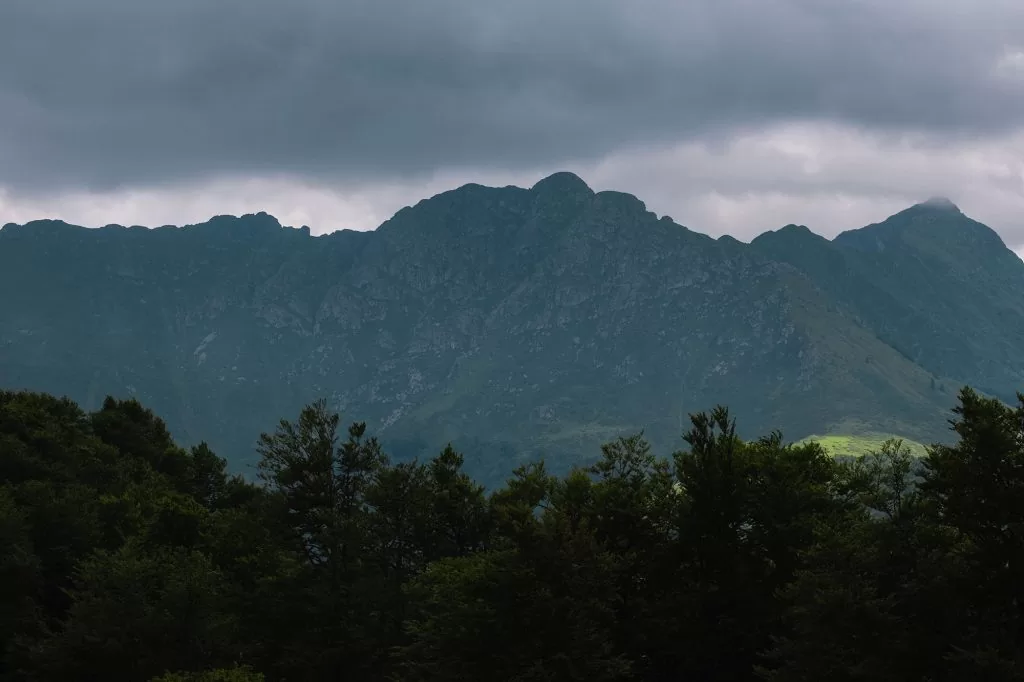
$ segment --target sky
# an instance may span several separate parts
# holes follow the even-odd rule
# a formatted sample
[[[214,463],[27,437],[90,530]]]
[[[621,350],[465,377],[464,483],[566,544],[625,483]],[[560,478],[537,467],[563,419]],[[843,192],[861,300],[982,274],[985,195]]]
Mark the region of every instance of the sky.
[[[1014,0],[343,0],[1,0],[0,5],[0,224],[49,217],[94,227],[110,223],[156,225],[200,222],[214,215],[268,211],[290,226],[308,225],[315,234],[342,229],[373,229],[401,207],[465,183],[529,186],[553,171],[572,170],[594,188],[633,192],[652,210],[698,231],[746,238],[793,222],[827,235],[871,223],[932,196],[947,196],[969,215],[995,228],[1010,247],[1024,254],[1024,3]]]

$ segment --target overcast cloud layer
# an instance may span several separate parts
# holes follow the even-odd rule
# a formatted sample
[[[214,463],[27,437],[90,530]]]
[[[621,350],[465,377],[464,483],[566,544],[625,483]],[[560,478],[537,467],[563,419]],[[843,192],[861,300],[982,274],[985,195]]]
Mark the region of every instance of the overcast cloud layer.
[[[1014,0],[520,0],[288,0],[1,0],[0,22],[0,223],[53,215],[84,224],[195,222],[214,214],[265,210],[320,232],[346,227],[370,229],[405,204],[464,182],[530,184],[552,170],[572,168],[596,188],[627,190],[694,229],[743,237],[793,221],[825,234],[871,222],[933,194],[947,194],[967,213],[994,226],[1013,247],[1024,249],[1024,3]]]

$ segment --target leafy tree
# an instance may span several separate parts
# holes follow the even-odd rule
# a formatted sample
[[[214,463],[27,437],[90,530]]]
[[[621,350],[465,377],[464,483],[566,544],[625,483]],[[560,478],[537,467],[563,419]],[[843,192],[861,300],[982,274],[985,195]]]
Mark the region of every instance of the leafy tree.
[[[338,415],[328,412],[325,401],[319,401],[303,409],[296,424],[283,419],[274,434],[262,434],[258,448],[261,458],[259,469],[260,477],[283,498],[291,524],[311,566],[326,568],[331,577],[331,585],[338,589],[359,562],[361,546],[365,541],[367,505],[365,495],[379,469],[384,463],[384,458],[376,439],[363,440],[365,424],[352,424],[348,440],[339,446],[337,442]]]
[[[303,679],[589,681],[708,679],[733,680],[1021,680],[1024,578],[1024,397],[1015,408],[964,389],[952,422],[957,443],[932,447],[922,464],[896,439],[864,458],[837,463],[816,445],[787,445],[779,433],[744,442],[725,407],[692,416],[683,451],[659,460],[640,433],[607,443],[595,464],[553,477],[541,461],[522,466],[491,495],[464,473],[463,456],[450,445],[430,461],[391,463],[360,422],[339,437],[339,418],[320,400],[260,439],[259,481],[228,475],[224,462],[204,445],[180,449],[157,416],[135,401],[108,400],[91,415],[69,401],[31,392],[0,394],[0,680],[147,679],[163,682]]]
[[[40,560],[33,552],[29,524],[23,512],[18,506],[8,487],[0,485],[0,604],[6,605],[0,612],[0,680],[18,666],[14,661],[18,654],[19,639],[38,636],[44,628],[43,615],[38,607],[45,584]]]
[[[166,670],[199,670],[230,657],[234,619],[222,610],[220,601],[224,591],[223,577],[202,554],[184,549],[144,549],[135,543],[114,552],[100,552],[80,564],[71,591],[72,603],[63,629],[39,647],[35,656],[37,668],[52,678],[127,679],[147,679]]]
[[[370,636],[374,614],[372,586],[376,583],[369,552],[372,544],[370,502],[366,497],[386,461],[377,439],[365,438],[365,424],[355,423],[348,430],[348,440],[338,445],[337,432],[340,417],[328,410],[323,400],[304,407],[296,424],[283,419],[275,433],[261,436],[259,450],[262,458],[259,464],[260,477],[280,499],[285,524],[292,529],[294,543],[304,554],[307,570],[293,585],[292,607],[302,609],[308,622],[315,624],[299,655],[312,675],[364,674],[381,662],[383,655]]]
[[[102,441],[116,448],[121,455],[123,465],[134,465],[134,470],[140,473],[150,470],[167,476],[173,480],[186,480],[189,475],[187,454],[175,445],[166,426],[165,422],[135,399],[118,400],[108,396],[99,411],[91,415],[92,430]]]
[[[960,439],[954,446],[933,446],[926,460],[921,495],[935,522],[956,540],[941,548],[956,571],[941,578],[957,597],[960,616],[948,651],[949,677],[1002,680],[1024,679],[1024,395],[1019,395],[1016,409],[966,388],[960,392],[952,427]]]
[[[396,651],[400,679],[461,680],[467,679],[538,680],[627,680],[630,664],[615,648],[611,628],[614,621],[616,563],[613,556],[601,548],[585,518],[588,512],[590,480],[580,472],[557,484],[546,478],[541,467],[521,469],[507,494],[498,496],[502,515],[514,530],[530,540],[521,549],[497,549],[435,562],[409,585],[413,614],[406,623],[411,642]],[[551,487],[540,500],[535,497],[549,483]],[[539,506],[543,510],[537,518],[529,512]]]
[[[464,457],[449,444],[440,454],[428,463],[427,470],[432,510],[432,535],[430,544],[425,548],[429,560],[453,556],[464,556],[487,547],[491,529],[491,518],[484,492],[483,486],[477,484],[463,471]]]
[[[846,479],[861,505],[875,513],[884,515],[891,522],[899,522],[911,511],[917,499],[913,474],[915,462],[910,450],[901,439],[889,439],[883,443],[879,451],[864,456],[842,467]]]

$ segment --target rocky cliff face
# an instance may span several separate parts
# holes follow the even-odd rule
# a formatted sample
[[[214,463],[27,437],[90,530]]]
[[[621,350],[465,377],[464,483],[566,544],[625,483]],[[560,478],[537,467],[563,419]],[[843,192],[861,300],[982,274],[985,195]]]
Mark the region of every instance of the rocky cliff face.
[[[941,437],[957,382],[1005,394],[1024,382],[1019,356],[1024,344],[1024,315],[1019,296],[1024,266],[990,231],[946,206],[929,204],[829,242],[801,228],[785,228],[746,245],[729,238],[714,240],[651,214],[636,197],[612,192],[593,193],[578,177],[562,172],[528,189],[466,186],[405,208],[373,233],[342,232],[320,237],[279,225],[271,216],[218,217],[200,226],[151,229],[111,226],[91,231],[51,221],[7,226],[0,234],[0,384],[67,394],[92,407],[108,394],[137,397],[163,415],[183,441],[206,440],[239,467],[253,461],[255,437],[314,398],[325,396],[351,420],[366,420],[395,455],[428,455],[450,440],[464,450],[475,474],[494,481],[522,460],[544,456],[558,467],[592,457],[604,440],[641,429],[662,448],[676,447],[687,413],[721,403],[730,404],[749,436],[780,426],[792,438],[837,427],[893,430],[923,438]]]

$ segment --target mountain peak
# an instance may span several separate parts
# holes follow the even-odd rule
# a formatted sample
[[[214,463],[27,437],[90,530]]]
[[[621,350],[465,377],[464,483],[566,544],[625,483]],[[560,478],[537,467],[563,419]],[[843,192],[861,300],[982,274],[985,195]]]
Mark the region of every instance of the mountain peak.
[[[572,172],[564,171],[560,171],[540,180],[532,187],[532,191],[536,193],[554,193],[568,195],[594,195],[593,190],[578,176]]]
[[[266,234],[275,233],[283,228],[281,224],[274,216],[262,211],[257,213],[238,216],[224,214],[215,216],[205,223],[195,226],[203,228],[214,228],[221,232],[233,235]]]
[[[776,231],[778,234],[806,236],[815,234],[807,226],[800,224],[796,224],[790,223],[781,228]]]
[[[968,217],[949,199],[942,197],[935,197],[914,205],[891,216],[882,222],[839,234],[833,241],[839,245],[852,247],[859,250],[881,251],[887,248],[910,245],[915,249],[941,254],[942,259],[961,261],[974,258],[1003,258],[1008,250],[999,235],[989,227]]]
[[[813,241],[822,241],[825,239],[817,235],[806,226],[790,223],[776,230],[769,230],[756,236],[750,244],[763,246],[769,244],[783,244],[788,245],[805,243],[809,239]]]
[[[959,213],[961,212],[957,205],[948,198],[943,196],[934,196],[916,206],[920,207],[948,211]]]

